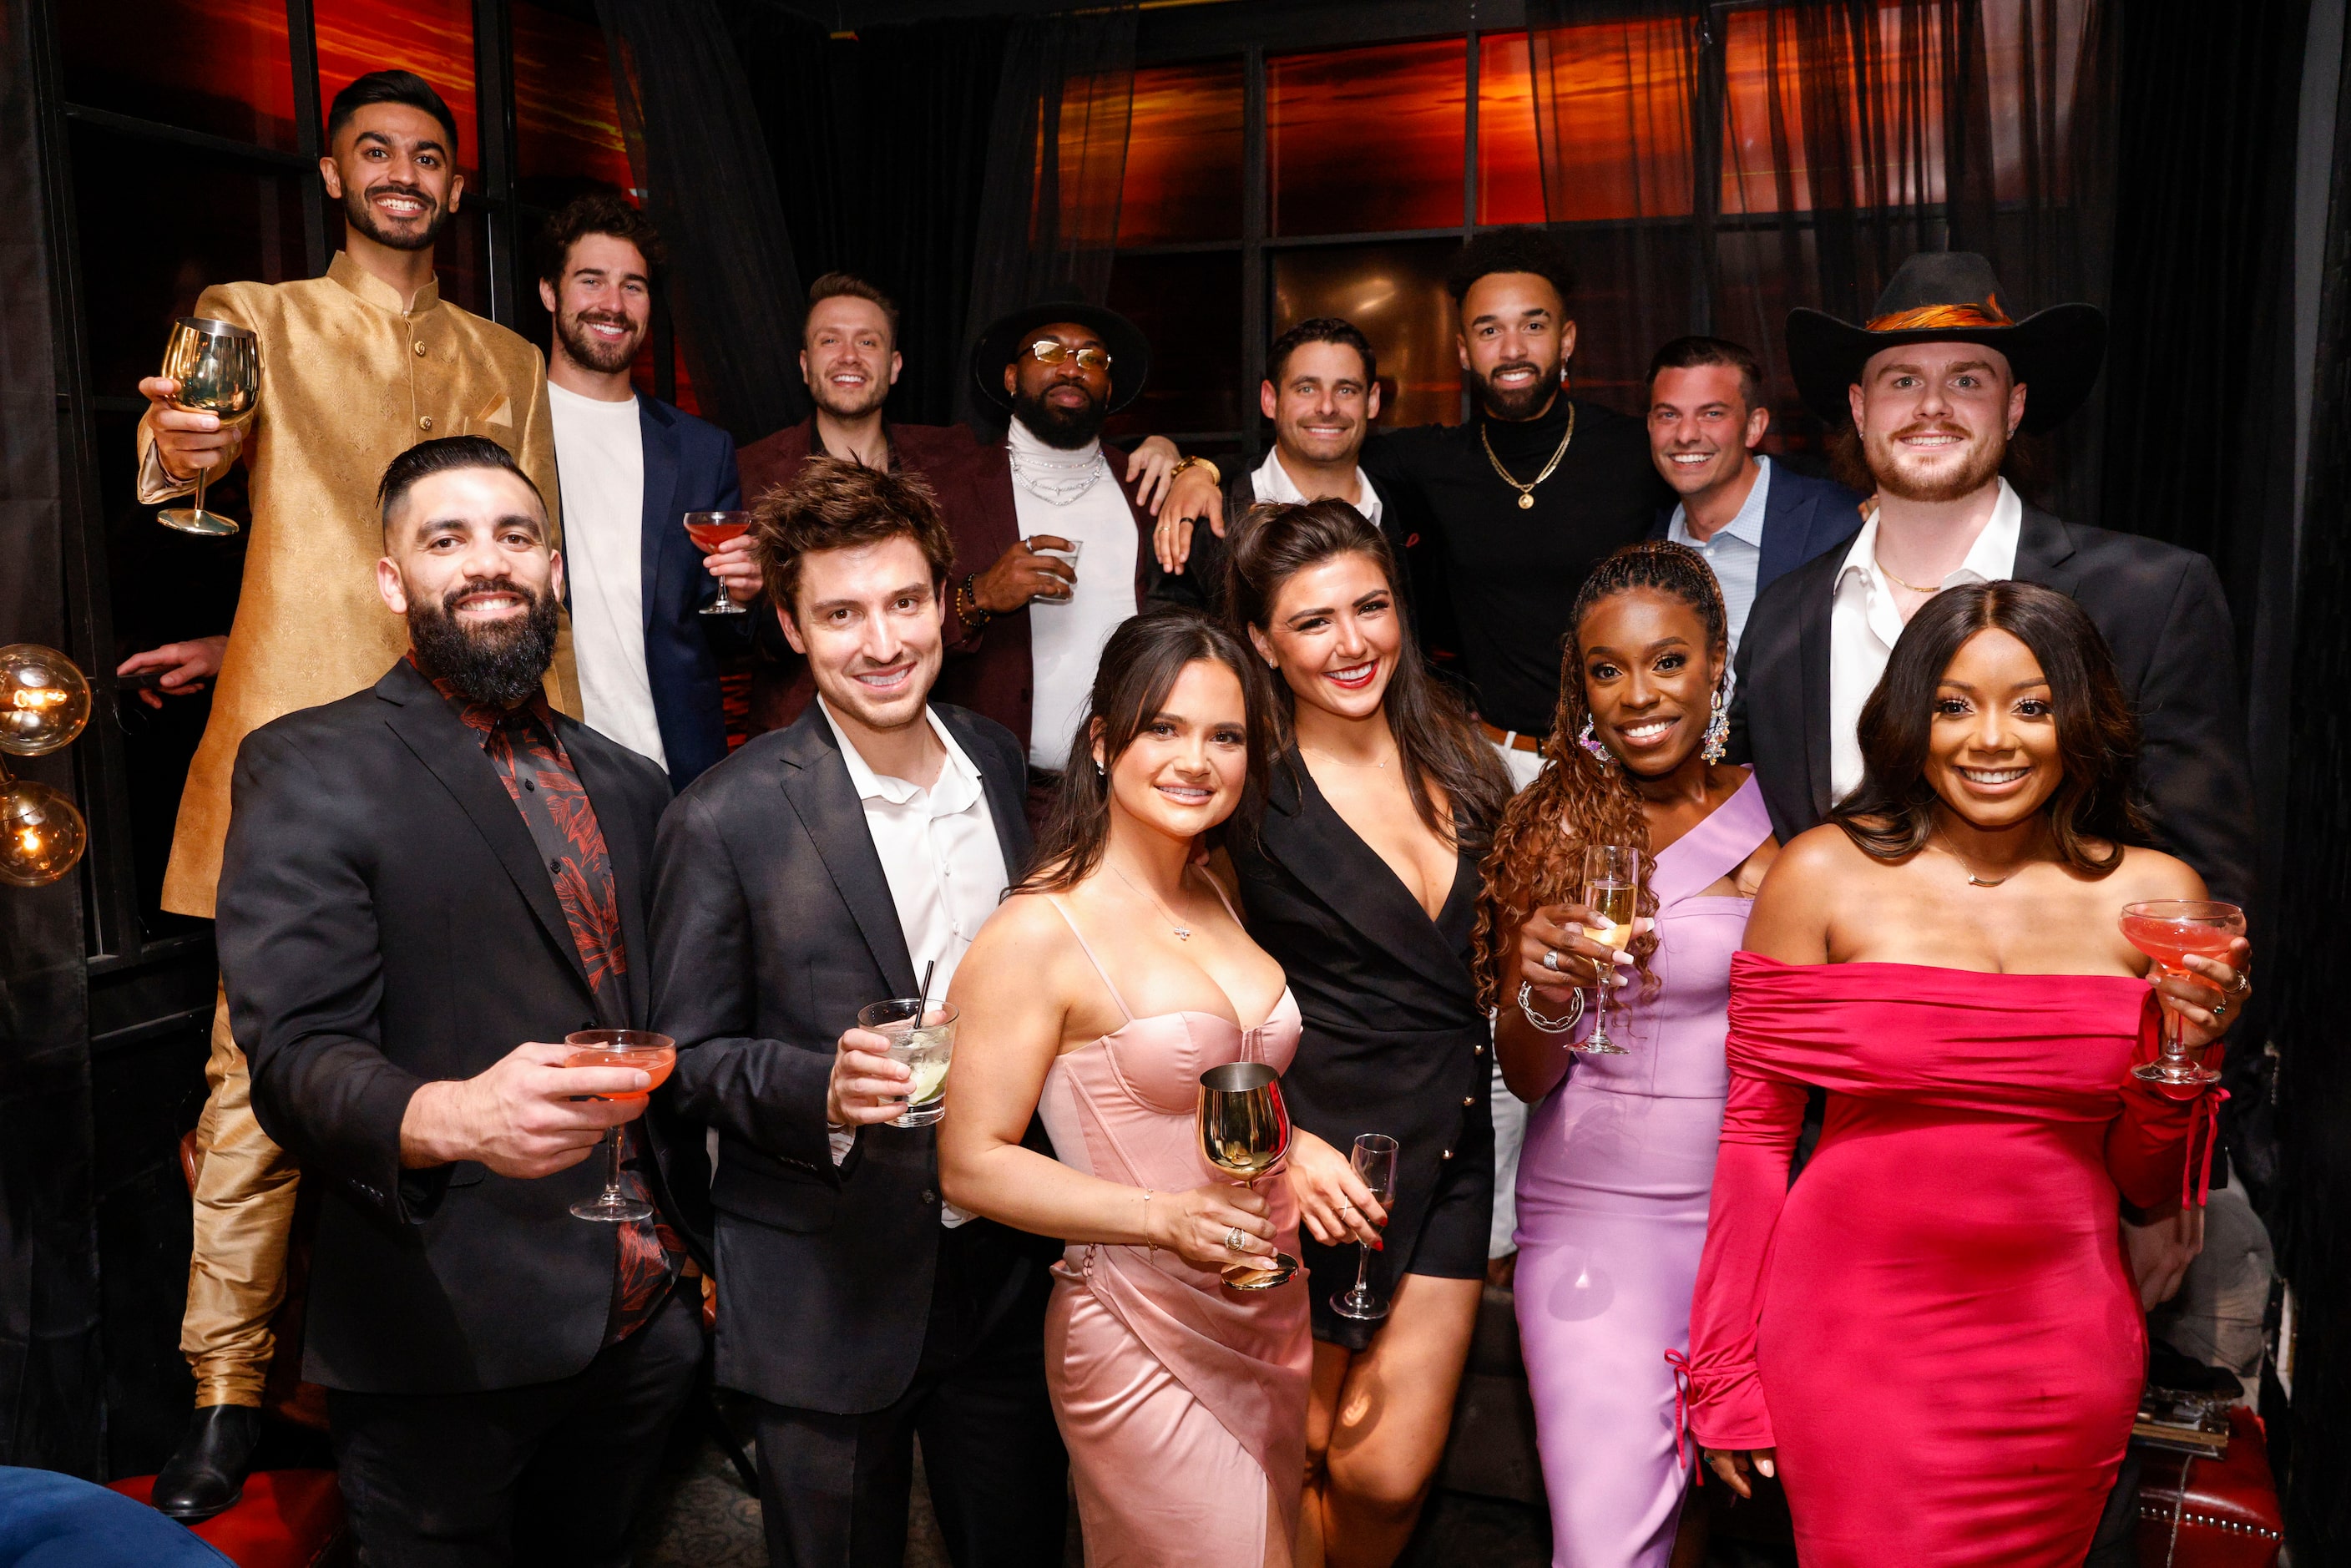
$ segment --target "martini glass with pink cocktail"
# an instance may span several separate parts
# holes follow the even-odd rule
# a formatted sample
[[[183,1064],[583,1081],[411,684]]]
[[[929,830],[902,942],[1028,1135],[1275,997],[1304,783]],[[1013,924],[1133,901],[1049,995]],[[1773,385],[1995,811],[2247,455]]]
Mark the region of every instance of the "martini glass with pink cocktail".
[[[747,532],[752,514],[746,510],[689,511],[684,515],[684,525],[693,543],[706,554],[715,553],[724,545]],[[698,612],[705,615],[747,614],[746,607],[734,601],[725,581],[721,579],[716,599]]]
[[[2183,962],[2189,955],[2226,961],[2231,943],[2245,933],[2245,918],[2241,907],[2216,901],[2164,900],[2126,904],[2121,915],[2121,932],[2133,946],[2152,958],[2166,976],[2201,980]],[[2147,1082],[2194,1088],[2217,1081],[2220,1073],[2200,1064],[2199,1054],[2182,1040],[2179,1019],[2168,1002],[2162,1006],[2162,1037],[2158,1060],[2135,1067],[2134,1075]]]
[[[569,1033],[564,1040],[570,1052],[562,1064],[568,1068],[599,1067],[636,1068],[648,1073],[652,1081],[645,1091],[607,1094],[597,1098],[644,1106],[652,1091],[665,1082],[675,1063],[675,1044],[671,1037],[643,1030],[591,1030]],[[606,1132],[607,1177],[604,1190],[598,1199],[572,1204],[570,1213],[584,1219],[606,1222],[632,1221],[650,1218],[653,1211],[648,1203],[625,1197],[621,1191],[622,1128],[617,1124]]]

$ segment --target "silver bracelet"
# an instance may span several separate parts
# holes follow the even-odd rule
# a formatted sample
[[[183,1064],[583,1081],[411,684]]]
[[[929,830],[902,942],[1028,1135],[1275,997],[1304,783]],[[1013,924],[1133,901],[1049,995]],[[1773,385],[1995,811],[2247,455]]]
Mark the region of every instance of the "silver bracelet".
[[[1523,1016],[1541,1031],[1552,1035],[1564,1034],[1573,1030],[1583,1018],[1585,1007],[1583,991],[1579,988],[1573,994],[1574,1003],[1573,1012],[1563,1020],[1552,1019],[1535,1011],[1531,1004],[1531,984],[1523,980],[1517,998],[1517,1004]]]

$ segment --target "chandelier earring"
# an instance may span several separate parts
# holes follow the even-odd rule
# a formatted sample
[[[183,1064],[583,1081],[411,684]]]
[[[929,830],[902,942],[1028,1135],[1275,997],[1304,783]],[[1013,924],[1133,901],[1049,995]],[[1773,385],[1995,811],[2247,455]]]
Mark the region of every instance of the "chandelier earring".
[[[1705,762],[1714,764],[1722,761],[1726,754],[1729,731],[1728,706],[1730,683],[1730,675],[1727,672],[1713,694],[1708,724],[1703,740],[1702,756]]]
[[[1588,716],[1586,722],[1577,737],[1577,744],[1604,766],[1614,763],[1616,759],[1604,745],[1595,737],[1592,720]]]

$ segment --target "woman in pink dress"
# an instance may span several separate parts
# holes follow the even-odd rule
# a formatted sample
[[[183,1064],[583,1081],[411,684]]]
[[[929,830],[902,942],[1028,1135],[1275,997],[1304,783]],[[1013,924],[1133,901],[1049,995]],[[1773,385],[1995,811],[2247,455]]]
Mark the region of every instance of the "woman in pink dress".
[[[1730,962],[1775,844],[1759,787],[1745,769],[1722,763],[1729,667],[1723,602],[1709,567],[1687,546],[1660,541],[1625,547],[1599,564],[1575,601],[1546,770],[1511,802],[1490,857],[1479,969],[1498,1013],[1496,1046],[1509,1087],[1534,1104],[1518,1176],[1516,1304],[1551,1513],[1554,1568],[1665,1568],[1689,1479],[1676,1427],[1676,1385],[1665,1354],[1685,1352],[1727,1078],[1724,1051]],[[1643,852],[1641,911],[1653,924],[1625,956],[1592,939],[1582,894],[1583,848],[1592,843],[1633,845]],[[1611,1034],[1626,1054],[1574,1057],[1568,1043],[1589,1031],[1585,988],[1612,983]]]
[[[2072,1568],[2083,1561],[2127,1440],[2146,1364],[2142,1312],[2118,1235],[2120,1200],[2154,1209],[2199,1201],[2213,1106],[2205,1090],[2159,1091],[2128,1071],[2153,1054],[2157,1009],[2145,958],[2120,934],[2126,903],[2206,896],[2200,878],[2176,858],[2126,844],[2140,833],[2129,790],[2137,728],[2100,634],[2069,597],[2032,584],[1997,581],[1945,590],[1917,610],[1859,719],[1865,780],[1828,823],[1792,841],[1767,879],[1733,969],[1729,1048],[1731,1082],[1692,1323],[1691,1419],[1713,1469],[1743,1496],[1750,1466],[1783,1479],[1805,1568],[1978,1563]],[[2162,978],[2152,988],[2200,1049],[2250,990],[2241,938],[2225,961],[2189,957],[2195,978]],[[1828,1090],[1823,1136],[1792,1188],[1786,1174],[1808,1084]]]
[[[1107,641],[1071,762],[1038,845],[1036,868],[991,918],[956,974],[952,997],[962,1011],[938,1156],[945,1197],[963,1209],[1069,1243],[1046,1322],[1048,1383],[1070,1457],[1089,1564],[1288,1568],[1301,1491],[1311,1349],[1306,1280],[1247,1293],[1225,1288],[1224,1274],[1297,1246],[1297,1213],[1283,1182],[1252,1193],[1206,1164],[1194,1126],[1197,1078],[1207,1068],[1247,1059],[1285,1068],[1299,1043],[1301,1018],[1280,967],[1249,937],[1194,851],[1198,838],[1265,785],[1272,699],[1262,669],[1233,634],[1191,612],[1161,611],[1129,620]],[[1040,1114],[1054,1154],[1040,1154],[1028,1134]]]

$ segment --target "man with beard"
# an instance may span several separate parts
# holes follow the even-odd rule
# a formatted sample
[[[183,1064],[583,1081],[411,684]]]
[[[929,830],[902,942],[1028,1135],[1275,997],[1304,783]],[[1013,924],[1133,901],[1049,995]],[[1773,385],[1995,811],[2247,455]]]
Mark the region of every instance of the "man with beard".
[[[1007,436],[946,465],[935,478],[941,493],[960,498],[948,516],[958,563],[993,562],[961,573],[950,594],[946,635],[953,653],[939,680],[941,695],[1000,722],[1019,737],[1029,759],[1031,815],[1040,815],[1056,786],[1090,693],[1102,643],[1149,598],[1206,606],[1199,580],[1161,571],[1151,551],[1153,475],[1098,438],[1104,420],[1139,397],[1149,370],[1149,344],[1132,321],[1107,308],[1065,299],[1043,301],[992,322],[974,344],[971,371],[981,395],[1010,414]],[[1220,477],[1213,465],[1194,457],[1174,465],[1176,477],[1196,466],[1212,489]],[[1129,491],[1115,476],[1140,471],[1144,483]]]
[[[265,724],[241,745],[219,892],[218,946],[236,1037],[250,1043],[253,1103],[267,1133],[301,1160],[319,1205],[305,1326],[305,1375],[325,1386],[340,1490],[364,1562],[625,1564],[632,1520],[702,1359],[698,1281],[669,1194],[699,1205],[708,1169],[698,1132],[679,1135],[640,1065],[574,1065],[573,1030],[642,1029],[647,1017],[645,893],[668,782],[653,762],[551,709],[543,694],[564,584],[541,497],[502,446],[479,435],[425,442],[393,459],[381,478],[380,601],[407,629],[408,650],[368,690]],[[599,1224],[579,1212],[605,1186],[606,1161],[588,1158],[617,1127],[619,1188],[636,1217]]]
[[[367,688],[407,643],[406,629],[373,591],[375,486],[392,458],[419,442],[464,433],[487,436],[513,454],[544,496],[555,496],[556,468],[540,354],[521,338],[441,299],[434,269],[434,239],[463,194],[455,118],[433,87],[407,71],[379,71],[358,78],[332,100],[321,182],[343,212],[346,242],[325,277],[275,285],[235,283],[206,288],[195,312],[256,331],[264,367],[257,414],[244,433],[223,431],[216,417],[173,408],[174,382],[156,377],[140,384],[151,405],[139,424],[140,500],[152,504],[178,495],[244,455],[249,464],[252,525],[237,610],[230,634],[167,646],[127,659],[119,674],[162,669],[162,689],[183,695],[217,674],[209,720],[185,783],[161,902],[171,912],[212,918],[235,760],[244,737],[272,718]],[[196,1417],[155,1485],[154,1505],[182,1521],[207,1518],[236,1500],[258,1431],[257,1412],[273,1349],[270,1318],[281,1297],[298,1173],[253,1121],[244,1058],[224,1000],[215,1011],[194,1198],[193,1245],[182,1343],[196,1376]],[[579,707],[566,627],[548,674],[549,700],[568,713]]]
[[[1565,391],[1577,330],[1566,309],[1573,287],[1573,267],[1556,243],[1536,228],[1490,230],[1468,242],[1447,276],[1447,289],[1457,307],[1458,363],[1472,378],[1479,409],[1467,424],[1417,426],[1365,443],[1362,467],[1403,512],[1402,527],[1428,535],[1481,723],[1521,789],[1538,774],[1558,695],[1560,651],[1568,609],[1593,565],[1615,548],[1645,537],[1656,511],[1674,498],[1651,466],[1642,423]],[[1228,522],[1214,487],[1186,476],[1163,506],[1155,545],[1164,569],[1181,571],[1189,553],[1189,518],[1207,517],[1219,534]]]
[[[542,241],[541,299],[554,319],[547,378],[556,450],[566,497],[566,558],[583,716],[590,726],[665,767],[678,789],[726,754],[715,635],[750,619],[700,614],[718,592],[715,576],[740,603],[757,597],[758,578],[742,538],[705,557],[682,528],[684,514],[741,506],[733,441],[725,432],[633,387],[629,372],[650,327],[652,278],[664,259],[661,237],[649,218],[618,194],[594,193],[579,197],[549,219]]]
[[[884,418],[884,405],[903,370],[897,307],[886,293],[862,277],[836,270],[811,283],[799,367],[814,407],[810,419],[753,443],[740,453],[746,495],[756,499],[789,483],[811,456],[830,455],[894,472],[933,476],[974,453],[977,444],[967,427],[905,424]],[[938,500],[957,539],[958,557],[979,570],[991,600],[1008,612],[1058,586],[1061,562],[1037,554],[1016,537],[998,554],[972,557],[967,540],[987,530],[961,518],[965,498],[958,489],[941,486]],[[757,634],[751,703],[754,732],[786,727],[803,711],[815,690],[805,662],[763,617]],[[1164,491],[1180,456],[1165,438],[1152,437],[1140,444],[1125,464],[1125,479],[1147,503]],[[959,621],[949,622],[950,659],[975,650]]]
[[[1737,653],[1755,595],[1788,571],[1852,537],[1861,525],[1860,497],[1834,481],[1813,478],[1775,464],[1756,450],[1769,428],[1771,413],[1761,398],[1763,370],[1751,350],[1724,340],[1693,335],[1672,340],[1654,355],[1647,381],[1647,423],[1652,458],[1659,474],[1681,499],[1669,515],[1661,512],[1650,536],[1682,544],[1698,551],[1712,570],[1724,598],[1731,652]]]

